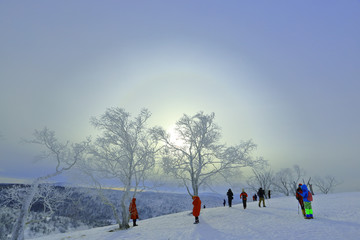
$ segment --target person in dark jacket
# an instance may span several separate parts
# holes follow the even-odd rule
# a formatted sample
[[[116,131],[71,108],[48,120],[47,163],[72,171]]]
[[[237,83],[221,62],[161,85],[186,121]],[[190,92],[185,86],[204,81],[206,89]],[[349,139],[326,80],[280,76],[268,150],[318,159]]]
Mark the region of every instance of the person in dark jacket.
[[[199,197],[198,196],[194,196],[192,197],[193,201],[192,203],[193,205],[193,216],[195,217],[195,221],[194,224],[198,224],[199,222],[199,218],[201,207],[201,201]]]
[[[233,193],[231,189],[229,189],[227,193],[229,207],[233,206],[232,205]]]
[[[268,197],[270,200],[271,196],[271,190],[268,190]]]
[[[242,193],[240,195],[240,199],[242,199],[243,203],[243,208],[246,209],[247,203],[246,205],[248,195],[247,194],[244,190],[245,189],[242,189]]]
[[[304,204],[305,212],[305,218],[308,219],[312,219],[313,217],[313,212],[311,204],[312,198],[311,192],[310,192],[305,184],[301,185],[302,193],[298,193],[302,196]],[[309,200],[309,196],[311,196],[311,197]]]
[[[302,193],[302,189],[301,188],[302,184],[300,183],[298,186],[298,187],[296,191],[296,198],[298,201],[301,208],[302,213],[305,218],[306,213],[305,215],[305,210],[304,206],[303,197],[299,194]]]
[[[224,208],[226,204],[226,200],[224,198],[223,202]]]
[[[263,202],[263,207],[267,207],[265,205],[265,191],[260,187],[257,193],[257,194],[259,198],[259,207],[261,207],[260,204],[261,206],[261,202]]]
[[[133,226],[139,226],[136,224],[136,220],[140,217],[138,217],[138,214],[136,206],[136,198],[133,198],[130,204],[129,208],[130,216],[133,221]]]
[[[253,196],[253,201],[257,201],[257,195],[255,193]]]

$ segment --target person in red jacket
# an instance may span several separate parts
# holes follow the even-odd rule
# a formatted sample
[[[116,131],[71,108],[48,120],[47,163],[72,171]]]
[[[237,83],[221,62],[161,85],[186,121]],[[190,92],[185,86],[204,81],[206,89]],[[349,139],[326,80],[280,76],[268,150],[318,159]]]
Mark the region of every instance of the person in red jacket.
[[[136,219],[140,218],[138,216],[138,214],[136,206],[136,198],[133,198],[129,206],[130,217],[133,221],[133,226],[139,226],[136,223]]]
[[[305,210],[304,206],[303,197],[299,194],[302,194],[302,187],[301,189],[302,184],[300,183],[298,186],[297,190],[296,191],[296,199],[298,200],[299,204],[301,207],[302,212],[304,217],[305,217]]]
[[[193,205],[193,216],[195,217],[195,221],[194,224],[198,224],[199,222],[199,218],[201,207],[201,201],[199,197],[198,196],[194,196],[192,197],[193,201],[192,203]]]
[[[313,201],[312,194],[308,189],[306,185],[305,184],[301,186],[302,193],[299,193],[302,197],[304,203],[305,213],[305,219],[313,219],[313,212],[311,204],[311,201]]]
[[[243,206],[245,210],[247,205],[247,203],[246,205],[248,195],[247,194],[244,190],[245,189],[242,189],[242,193],[240,195],[240,200],[241,198],[243,202]]]

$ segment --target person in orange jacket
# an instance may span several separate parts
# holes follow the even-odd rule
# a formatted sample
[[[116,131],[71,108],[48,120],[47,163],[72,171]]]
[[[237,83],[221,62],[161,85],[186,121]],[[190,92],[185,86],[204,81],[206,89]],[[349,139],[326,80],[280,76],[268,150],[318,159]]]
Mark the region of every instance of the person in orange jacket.
[[[140,218],[138,216],[138,214],[136,206],[136,198],[133,198],[129,206],[130,217],[133,221],[133,226],[139,226],[136,223],[136,219]]]
[[[240,200],[241,198],[243,202],[243,206],[245,210],[247,205],[247,203],[246,205],[248,195],[247,194],[244,190],[245,189],[242,189],[242,193],[240,195]]]
[[[192,203],[193,205],[193,216],[195,217],[195,221],[194,224],[198,224],[199,222],[199,218],[201,207],[201,201],[199,197],[198,196],[194,196],[192,197],[193,201]]]

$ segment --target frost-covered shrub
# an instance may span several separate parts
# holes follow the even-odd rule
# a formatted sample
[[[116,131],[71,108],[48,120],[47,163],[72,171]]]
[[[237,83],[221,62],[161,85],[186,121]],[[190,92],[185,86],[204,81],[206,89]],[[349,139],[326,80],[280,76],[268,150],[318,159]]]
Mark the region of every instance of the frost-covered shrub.
[[[31,222],[25,227],[25,237],[31,238],[49,234],[66,232],[116,224],[111,208],[103,203],[97,194],[97,190],[84,188],[73,188],[69,197],[55,208],[53,214],[49,215],[47,209],[41,206],[41,202],[36,203],[29,215],[27,222]],[[141,192],[136,194],[138,212],[141,220],[168,214],[191,210],[192,208],[192,200],[189,195],[185,194],[150,192]],[[0,240],[5,239],[11,232],[12,226],[16,218],[18,212],[18,208],[6,207],[0,208]],[[223,197],[216,195],[200,195],[202,202],[208,207],[222,206]],[[120,199],[122,195],[122,191],[112,190],[103,190],[106,197],[120,210]],[[1,193],[4,197],[4,188],[0,193],[0,207],[3,200]],[[63,191],[63,188],[57,188],[57,191]]]

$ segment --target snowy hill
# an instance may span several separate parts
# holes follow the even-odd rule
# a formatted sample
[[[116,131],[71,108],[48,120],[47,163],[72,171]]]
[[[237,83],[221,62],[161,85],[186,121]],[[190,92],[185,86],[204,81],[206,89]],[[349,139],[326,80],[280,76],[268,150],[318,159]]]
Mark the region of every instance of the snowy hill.
[[[201,210],[200,221],[198,225],[193,224],[194,218],[189,211],[138,221],[139,226],[122,231],[108,232],[116,228],[116,226],[110,226],[68,233],[52,235],[35,239],[40,240],[81,239],[98,240],[118,240],[122,239],[173,240],[222,239],[226,240],[237,239],[265,239],[269,240],[302,239],[360,239],[360,192],[353,193],[343,193],[323,195],[315,195],[313,203],[314,219],[308,220],[304,219],[298,211],[297,200],[293,197],[288,197],[274,198],[266,201],[267,208],[259,208],[256,202],[249,201],[247,209],[244,210],[241,204],[234,205],[232,208],[226,207],[207,208]]]

